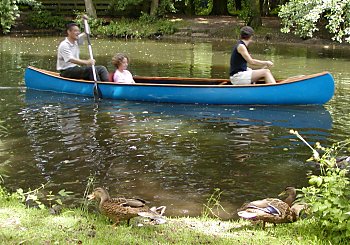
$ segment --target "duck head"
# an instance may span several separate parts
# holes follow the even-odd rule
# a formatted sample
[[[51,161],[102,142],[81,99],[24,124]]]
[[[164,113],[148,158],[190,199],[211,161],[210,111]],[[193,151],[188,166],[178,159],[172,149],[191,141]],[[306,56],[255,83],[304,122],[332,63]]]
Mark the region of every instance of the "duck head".
[[[101,201],[101,203],[105,201],[110,199],[109,193],[104,188],[100,187],[99,187],[95,189],[94,190],[91,194],[87,196],[88,200],[94,200],[92,199],[99,200]]]
[[[285,202],[291,207],[293,202],[295,201],[296,197],[296,189],[293,187],[286,187],[284,191],[283,192],[279,194],[279,196],[283,196],[287,195],[287,198],[283,201]]]

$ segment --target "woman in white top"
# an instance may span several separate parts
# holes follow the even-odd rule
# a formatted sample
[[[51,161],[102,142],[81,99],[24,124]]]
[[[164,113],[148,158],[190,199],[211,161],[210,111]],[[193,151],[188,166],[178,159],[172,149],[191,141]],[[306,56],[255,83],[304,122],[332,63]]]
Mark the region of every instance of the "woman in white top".
[[[134,81],[131,73],[127,70],[129,59],[125,54],[119,53],[112,58],[112,64],[116,67],[116,71],[114,73],[113,78],[113,82],[120,83],[128,84],[135,83],[135,81]]]

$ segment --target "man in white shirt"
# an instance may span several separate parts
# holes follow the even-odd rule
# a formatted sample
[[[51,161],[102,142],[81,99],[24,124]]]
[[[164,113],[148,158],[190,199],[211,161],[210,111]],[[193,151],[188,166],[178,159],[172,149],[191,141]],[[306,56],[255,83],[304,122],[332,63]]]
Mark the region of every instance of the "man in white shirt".
[[[80,29],[76,23],[71,23],[67,25],[67,37],[60,44],[58,48],[57,63],[57,69],[62,77],[72,78],[77,79],[94,80],[93,76],[92,67],[95,63],[95,59],[90,59],[84,60],[79,58],[79,51],[80,53],[79,45],[83,44],[83,38],[85,35],[85,33],[80,33]],[[97,80],[102,81],[108,81],[108,72],[105,66],[95,66]]]

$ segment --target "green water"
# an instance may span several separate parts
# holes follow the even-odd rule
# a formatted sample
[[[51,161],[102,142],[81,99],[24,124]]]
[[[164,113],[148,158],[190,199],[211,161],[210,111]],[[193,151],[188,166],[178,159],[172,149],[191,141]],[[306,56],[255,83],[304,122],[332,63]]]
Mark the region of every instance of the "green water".
[[[69,202],[77,203],[81,200],[89,176],[96,176],[96,186],[108,187],[112,196],[118,195],[143,197],[155,205],[167,205],[167,215],[198,215],[207,199],[216,187],[224,191],[221,198],[222,204],[228,213],[221,213],[223,218],[235,217],[235,210],[245,201],[270,196],[275,196],[287,185],[301,187],[307,184],[306,173],[318,170],[311,164],[303,163],[311,154],[306,146],[289,134],[290,129],[296,129],[312,144],[319,140],[324,146],[347,138],[350,119],[348,110],[350,86],[350,48],[334,49],[330,47],[308,47],[300,45],[278,45],[256,44],[251,49],[252,55],[257,58],[272,60],[276,65],[272,70],[277,78],[328,71],[335,77],[336,91],[334,98],[324,106],[287,106],[280,107],[183,105],[116,101],[103,101],[97,105],[89,98],[25,90],[23,78],[24,69],[29,65],[55,71],[56,59],[56,48],[62,37],[28,38],[0,37],[0,98],[1,124],[8,129],[1,131],[0,152],[0,175],[4,176],[5,186],[11,190],[18,188],[35,188],[49,181],[47,189],[57,191],[64,188],[75,193]],[[228,76],[228,65],[232,42],[179,42],[139,40],[133,41],[99,39],[93,41],[93,51],[98,64],[104,65],[113,70],[110,59],[117,52],[126,52],[131,58],[129,69],[134,75],[157,76],[210,77],[224,78]],[[81,57],[87,57],[87,47],[82,47]]]

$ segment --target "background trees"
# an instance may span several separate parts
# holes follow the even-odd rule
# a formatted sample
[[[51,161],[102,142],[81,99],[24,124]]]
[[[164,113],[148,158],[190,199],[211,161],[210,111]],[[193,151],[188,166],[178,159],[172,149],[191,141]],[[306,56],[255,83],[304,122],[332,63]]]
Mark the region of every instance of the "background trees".
[[[15,22],[16,18],[19,17],[19,13],[20,13],[18,5],[21,4],[34,5],[32,6],[39,4],[34,0],[1,0],[0,3],[0,29],[1,29],[3,33],[7,33],[10,31],[11,27]]]
[[[331,35],[333,40],[340,42],[346,41],[350,43],[350,0],[245,0],[122,0],[106,0],[104,4],[105,8],[103,12],[99,9],[98,15],[108,15],[111,17],[121,16],[131,18],[139,17],[148,14],[155,17],[162,17],[169,13],[180,14],[188,16],[197,15],[234,15],[240,17],[246,24],[258,29],[262,24],[262,16],[278,15],[281,19],[283,27],[282,32],[291,32],[304,38],[313,37],[316,32],[322,31]],[[60,0],[0,0],[0,28],[3,33],[7,33],[19,15],[19,5],[23,5],[38,6],[41,2],[50,6],[53,15],[57,14],[52,6],[60,3]],[[73,9],[80,11],[87,11],[90,16],[96,17],[96,6],[105,0],[99,0],[98,3],[94,0],[73,0],[72,3],[73,8],[65,8],[66,12],[60,14],[65,15],[75,15]],[[79,4],[80,9],[76,9]]]
[[[313,37],[314,33],[323,28],[331,34],[333,40],[340,42],[346,41],[346,42],[350,43],[350,0],[331,0],[333,1],[325,0],[290,0],[289,2],[282,6],[279,15],[282,21],[283,26],[282,31],[286,33],[291,32],[304,38]]]

